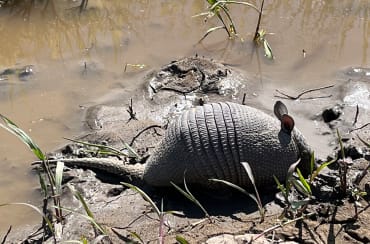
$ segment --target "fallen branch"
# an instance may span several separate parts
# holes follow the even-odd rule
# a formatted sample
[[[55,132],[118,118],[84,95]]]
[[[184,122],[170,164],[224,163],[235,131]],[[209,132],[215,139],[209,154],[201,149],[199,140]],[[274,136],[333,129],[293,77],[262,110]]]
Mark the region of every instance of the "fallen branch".
[[[295,100],[299,99],[305,94],[316,91],[330,88],[334,87],[334,85],[330,85],[328,86],[327,86],[316,88],[306,90],[302,92],[296,96],[292,96],[285,93],[276,89],[276,93],[277,92],[283,96],[275,95],[275,97],[279,97],[279,98]],[[328,98],[332,96],[333,95],[329,95],[325,96],[320,96],[314,97],[302,98],[301,100],[315,99],[320,98]]]

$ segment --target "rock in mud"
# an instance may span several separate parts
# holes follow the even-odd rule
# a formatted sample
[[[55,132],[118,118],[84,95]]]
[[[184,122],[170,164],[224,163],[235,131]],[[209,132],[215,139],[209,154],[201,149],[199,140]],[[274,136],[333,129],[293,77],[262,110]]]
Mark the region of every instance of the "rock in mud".
[[[324,122],[328,123],[339,118],[342,113],[341,111],[341,107],[338,105],[335,106],[331,108],[325,109],[322,113],[322,119],[323,117]]]

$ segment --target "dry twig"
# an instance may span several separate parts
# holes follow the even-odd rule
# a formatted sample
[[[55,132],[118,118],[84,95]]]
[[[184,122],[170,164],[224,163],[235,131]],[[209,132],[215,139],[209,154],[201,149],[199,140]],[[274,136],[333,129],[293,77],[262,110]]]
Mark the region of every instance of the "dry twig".
[[[362,126],[361,127],[350,130],[350,132],[354,132],[353,131],[364,129],[363,128],[370,125],[370,123],[367,123]]]
[[[368,162],[368,164],[366,168],[358,175],[357,176],[354,181],[354,184],[359,185],[362,180],[367,174],[370,168],[370,162]]]
[[[132,146],[134,142],[141,134],[147,130],[154,128],[162,128],[162,126],[158,125],[152,125],[150,126],[149,126],[140,131],[137,135],[135,135],[129,145],[130,146]]]
[[[246,95],[246,93],[244,93],[242,103],[242,105],[245,105]]]
[[[359,107],[357,103],[356,108],[356,112],[353,124],[351,125],[353,126],[357,123],[359,112]]]
[[[292,96],[285,93],[276,89],[276,93],[277,92],[283,96],[277,95],[274,96],[279,98],[286,99],[297,100],[301,98],[302,101],[303,100],[313,99],[324,98],[328,98],[332,96],[333,95],[321,96],[314,97],[300,98],[305,94],[316,91],[325,89],[334,87],[334,85],[331,85],[327,86],[316,88],[306,90],[302,92],[296,96]]]
[[[269,228],[265,230],[254,238],[253,239],[252,241],[254,241],[259,238],[274,230],[285,226],[286,225],[290,224],[297,221],[302,220],[313,215],[314,215],[314,213],[311,213],[304,215],[291,220],[289,220],[280,224],[278,224]]]
[[[127,123],[131,121],[132,120],[138,120],[136,116],[136,112],[134,112],[132,102],[132,97],[130,100],[130,104],[127,110],[128,114],[129,112],[130,117],[128,121],[127,122]]]
[[[7,232],[4,237],[1,243],[1,244],[5,244],[6,242],[6,240],[12,228],[12,226],[10,226],[7,231]]]

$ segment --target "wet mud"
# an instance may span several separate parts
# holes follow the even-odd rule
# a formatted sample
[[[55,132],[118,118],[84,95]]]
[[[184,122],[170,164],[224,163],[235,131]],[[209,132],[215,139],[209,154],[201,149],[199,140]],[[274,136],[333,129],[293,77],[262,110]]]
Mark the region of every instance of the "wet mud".
[[[206,219],[200,209],[174,189],[160,189],[136,182],[160,206],[163,200],[163,209],[181,211],[184,215],[172,214],[165,215],[163,229],[165,243],[174,243],[178,235],[193,243],[240,243],[257,237],[262,232],[282,222],[284,212],[286,221],[303,215],[308,216],[275,229],[258,238],[254,243],[262,243],[278,241],[293,243],[330,243],[334,242],[365,243],[370,241],[369,222],[370,217],[369,202],[370,187],[369,160],[370,149],[358,138],[370,142],[369,126],[370,110],[362,96],[353,94],[368,94],[370,87],[365,75],[358,75],[357,68],[350,68],[341,72],[338,84],[328,90],[322,89],[315,91],[315,96],[331,95],[324,98],[288,99],[273,91],[269,94],[275,100],[282,100],[289,107],[295,107],[290,114],[299,122],[309,120],[317,126],[314,132],[319,140],[312,145],[318,147],[324,145],[331,149],[323,156],[316,155],[318,168],[323,162],[336,158],[338,159],[320,173],[311,185],[312,195],[307,206],[299,213],[287,210],[281,192],[260,191],[266,214],[264,222],[260,223],[260,218],[256,204],[251,199],[232,190],[226,195],[219,192],[205,192],[198,189],[189,187],[212,216]],[[126,142],[136,151],[143,162],[162,137],[167,123],[184,109],[210,102],[231,100],[241,103],[250,103],[262,110],[273,112],[262,102],[257,103],[247,95],[254,93],[253,82],[249,80],[248,75],[213,60],[201,57],[190,57],[175,61],[149,73],[143,77],[143,86],[137,90],[135,94],[116,94],[104,98],[100,104],[88,108],[85,113],[85,125],[87,132],[75,139],[96,144],[102,144],[121,149]],[[66,168],[64,176],[64,191],[62,205],[83,212],[82,206],[73,198],[67,185],[81,192],[95,216],[96,220],[106,228],[113,243],[122,243],[128,241],[137,241],[137,235],[146,243],[154,243],[158,241],[160,222],[148,203],[137,193],[120,185],[120,181],[130,182],[129,178],[119,177],[97,170],[75,168]],[[59,240],[75,240],[83,236],[93,239],[96,235],[90,223],[76,214],[67,215],[62,235]],[[58,158],[108,157],[98,155],[92,146],[70,143],[54,153],[51,157]],[[9,234],[9,240],[37,240],[41,235],[29,237],[30,229],[24,227],[21,232]],[[290,197],[296,202],[303,201],[301,193],[293,192]],[[338,139],[337,130],[342,137],[344,155],[343,159]],[[124,163],[132,163],[132,158],[118,157]],[[360,197],[359,191],[367,193]],[[307,92],[309,97],[313,96],[311,92]],[[223,91],[227,83],[227,92]]]

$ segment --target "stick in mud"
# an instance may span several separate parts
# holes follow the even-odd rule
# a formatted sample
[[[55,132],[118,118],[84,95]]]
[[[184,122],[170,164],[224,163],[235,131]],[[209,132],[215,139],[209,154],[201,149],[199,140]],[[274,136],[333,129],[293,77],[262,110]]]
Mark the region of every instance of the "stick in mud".
[[[6,240],[10,232],[11,232],[12,227],[10,224],[10,226],[7,231],[7,232],[4,237],[1,243],[1,244],[5,244],[6,242]]]
[[[127,110],[128,114],[129,112],[130,117],[128,121],[127,122],[127,123],[131,121],[132,120],[138,120],[136,116],[136,112],[134,112],[132,102],[132,98],[130,98],[130,104]]]
[[[330,85],[328,86],[327,86],[316,88],[306,90],[302,92],[296,96],[292,96],[282,92],[277,89],[275,90],[280,94],[284,96],[275,95],[275,97],[277,97],[285,99],[297,100],[300,99],[301,96],[308,93],[316,91],[330,88],[334,87],[334,85]],[[333,95],[329,95],[325,96],[320,96],[314,97],[302,98],[301,100],[315,99],[322,98],[328,98],[332,96]]]
[[[359,107],[357,103],[356,108],[356,112],[353,124],[352,123],[352,127],[353,125],[354,127],[357,122],[359,114]]]
[[[350,132],[357,131],[355,130],[360,130],[364,128],[365,128],[365,127],[370,125],[370,123],[367,123],[362,126],[361,127],[350,130]]]

